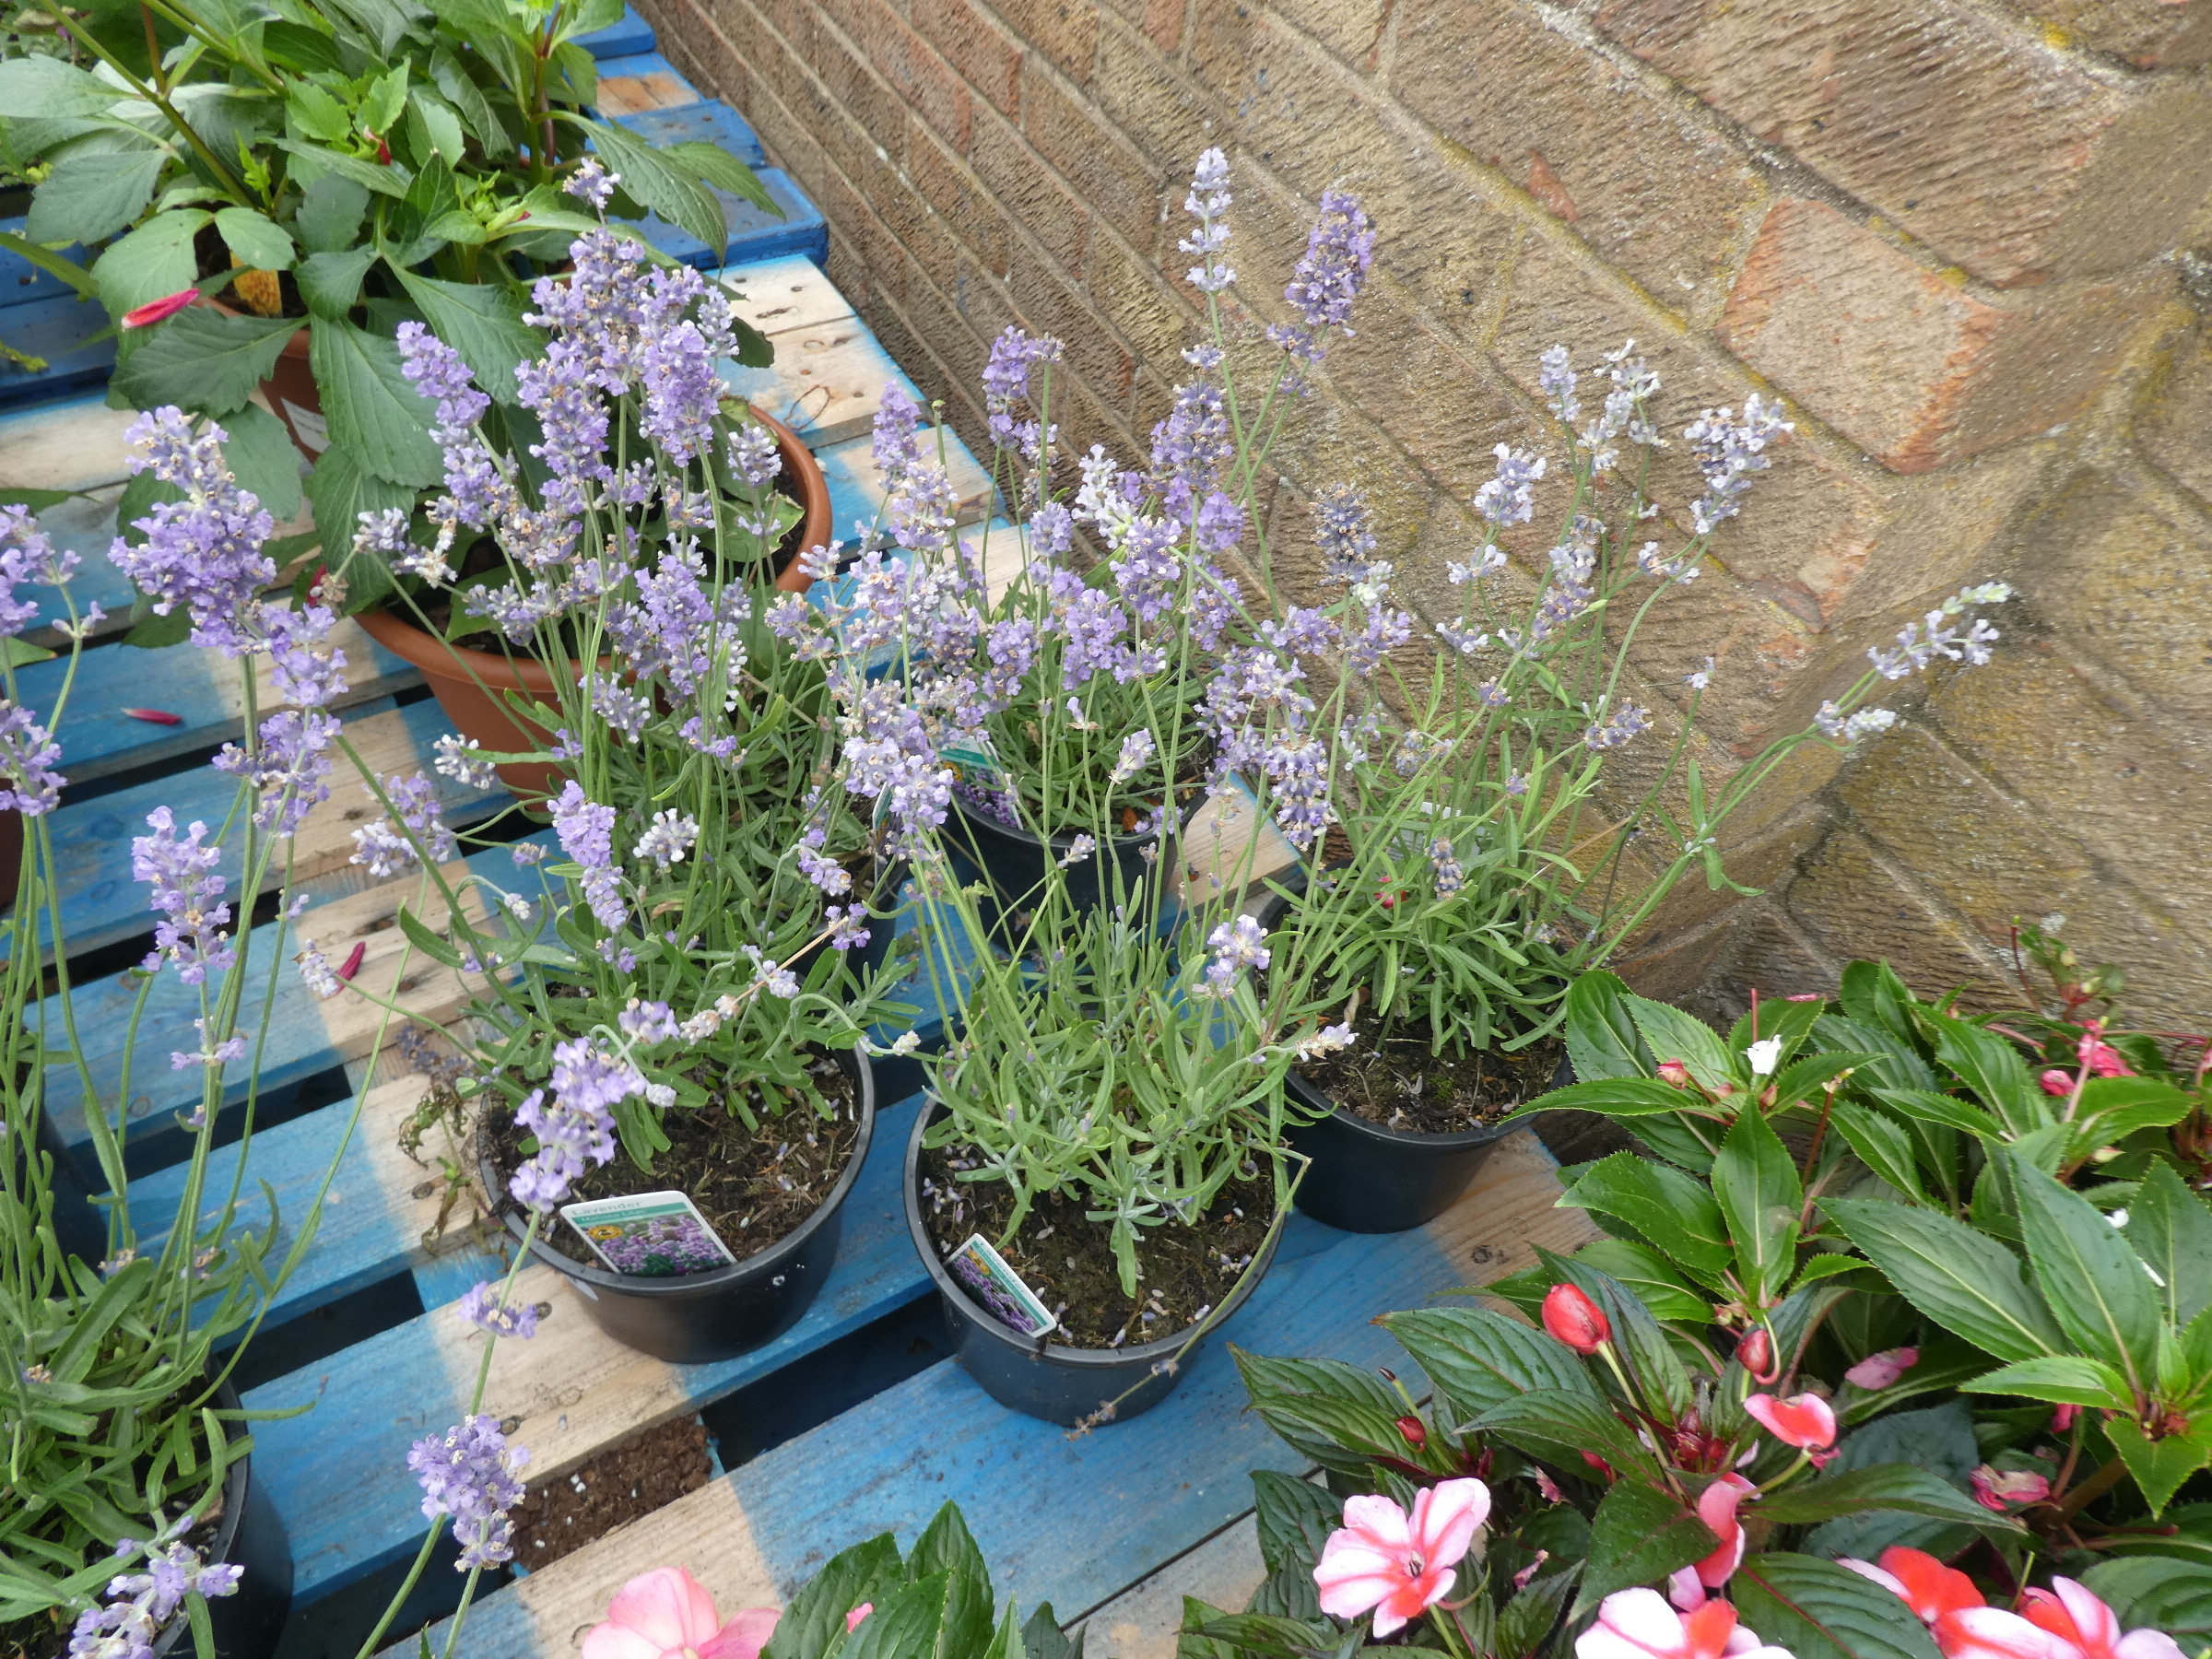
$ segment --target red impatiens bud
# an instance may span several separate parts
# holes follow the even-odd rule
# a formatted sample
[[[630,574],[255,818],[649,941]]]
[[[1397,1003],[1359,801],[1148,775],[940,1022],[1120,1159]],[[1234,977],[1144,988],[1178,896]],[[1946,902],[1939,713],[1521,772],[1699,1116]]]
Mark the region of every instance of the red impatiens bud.
[[[1770,1383],[1777,1380],[1779,1373],[1771,1335],[1765,1326],[1756,1326],[1747,1333],[1739,1342],[1735,1356],[1739,1364],[1757,1381],[1762,1383]]]
[[[1676,1088],[1687,1088],[1691,1081],[1690,1075],[1685,1063],[1678,1059],[1671,1059],[1659,1064],[1656,1074],[1664,1081]]]
[[[182,724],[183,717],[180,714],[159,709],[126,707],[121,711],[125,716],[144,722],[170,726]]]
[[[338,978],[343,981],[350,981],[358,972],[365,957],[366,942],[361,940],[356,944],[341,966],[335,971]]]
[[[1425,1425],[1418,1416],[1408,1414],[1395,1418],[1395,1426],[1409,1445],[1418,1450],[1425,1445],[1427,1436]]]
[[[200,290],[195,287],[190,287],[126,312],[120,321],[119,326],[125,330],[145,327],[162,321],[193,304],[200,298]]]
[[[1585,1357],[1595,1352],[1611,1336],[1606,1316],[1587,1295],[1572,1284],[1561,1283],[1551,1286],[1542,1304],[1542,1323],[1547,1334]]]

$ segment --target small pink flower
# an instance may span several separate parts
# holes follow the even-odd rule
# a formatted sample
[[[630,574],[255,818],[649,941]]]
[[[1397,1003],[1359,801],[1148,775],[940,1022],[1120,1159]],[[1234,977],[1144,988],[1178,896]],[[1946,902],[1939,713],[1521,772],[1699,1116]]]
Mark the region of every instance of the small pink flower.
[[[2030,1588],[2021,1597],[2024,1618],[2070,1650],[2062,1659],[2183,1659],[2183,1650],[2171,1635],[2147,1628],[2123,1634],[2113,1611],[2090,1591],[2074,1580],[2054,1576],[2052,1590]]]
[[[2056,1098],[2065,1098],[2072,1093],[2075,1084],[2074,1075],[2060,1068],[2049,1068],[2041,1073],[2039,1079],[2040,1087],[2046,1095]]]
[[[2061,1404],[2054,1408],[2051,1427],[2054,1433],[2065,1433],[2072,1430],[2082,1408],[2077,1404]]]
[[[1806,993],[1805,994],[1794,994],[1788,996],[1786,1000],[1793,1003],[1819,1002],[1826,1000],[1823,993]]]
[[[1719,1546],[1710,1556],[1671,1575],[1669,1597],[1678,1608],[1690,1612],[1704,1603],[1706,1593],[1724,1585],[1743,1562],[1747,1539],[1736,1513],[1744,1498],[1757,1490],[1755,1484],[1740,1474],[1729,1473],[1712,1482],[1699,1498],[1696,1507],[1699,1517],[1719,1539]]]
[[[1396,1502],[1382,1495],[1357,1496],[1346,1500],[1343,1528],[1331,1533],[1314,1571],[1321,1608],[1336,1618],[1352,1619],[1374,1609],[1372,1634],[1386,1638],[1449,1594],[1457,1578],[1453,1567],[1466,1554],[1491,1505],[1488,1488],[1477,1478],[1448,1480],[1418,1493],[1410,1520]]]
[[[1793,1446],[1810,1451],[1824,1449],[1833,1444],[1837,1431],[1836,1418],[1827,1401],[1813,1394],[1801,1394],[1783,1400],[1767,1394],[1755,1394],[1745,1399],[1745,1410],[1777,1438]]]
[[[1550,1557],[1548,1550],[1539,1548],[1529,1564],[1513,1574],[1512,1579],[1516,1591],[1524,1590]]]
[[[2050,1495],[2050,1482],[2044,1476],[2029,1472],[2001,1472],[1986,1464],[1973,1469],[1969,1477],[1975,1499],[1984,1507],[1997,1513],[2006,1513],[2009,1506],[2040,1502]]]
[[[1735,1356],[1737,1362],[1757,1381],[1762,1383],[1771,1383],[1779,1379],[1780,1372],[1771,1335],[1764,1326],[1755,1326],[1739,1340]]]
[[[1635,1588],[1609,1594],[1601,1602],[1597,1622],[1575,1641],[1576,1659],[1722,1659],[1723,1654],[1761,1659],[1792,1659],[1784,1649],[1762,1644],[1755,1633],[1738,1625],[1736,1609],[1727,1601],[1711,1600],[1687,1614],[1679,1613],[1650,1588]]]
[[[366,945],[365,940],[357,943],[348,954],[344,962],[335,971],[339,980],[350,982],[358,972],[365,958]]]
[[[864,1602],[852,1608],[846,1616],[848,1634],[852,1633],[874,1610],[872,1602]]]
[[[1873,1354],[1847,1370],[1844,1374],[1847,1381],[1862,1390],[1876,1392],[1893,1386],[1918,1361],[1919,1352],[1916,1347],[1900,1347]]]
[[[1953,1612],[1983,1606],[1983,1598],[1969,1577],[1922,1550],[1895,1545],[1882,1552],[1878,1565],[1843,1557],[1839,1563],[1886,1587],[1907,1602],[1922,1623],[1933,1627]]]
[[[583,1638],[580,1659],[758,1659],[781,1617],[773,1609],[747,1609],[721,1624],[710,1593],[681,1566],[660,1568],[629,1580],[611,1599],[607,1621],[593,1628]]]
[[[1566,1500],[1563,1491],[1547,1472],[1538,1467],[1534,1470],[1535,1478],[1541,1495],[1548,1504],[1557,1504]]]
[[[2080,1063],[2097,1076],[2109,1077],[2134,1075],[2118,1052],[2101,1041],[2101,1021],[2090,1020],[2086,1025],[2084,1034],[2077,1043],[2077,1055]]]
[[[119,327],[127,330],[148,326],[169,318],[195,302],[200,297],[200,290],[195,287],[191,287],[131,310],[122,317]]]

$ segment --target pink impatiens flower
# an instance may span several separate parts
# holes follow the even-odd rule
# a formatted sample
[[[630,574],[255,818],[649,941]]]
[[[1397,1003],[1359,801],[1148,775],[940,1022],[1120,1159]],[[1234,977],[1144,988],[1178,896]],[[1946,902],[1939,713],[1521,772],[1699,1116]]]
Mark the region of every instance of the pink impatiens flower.
[[[1746,1411],[1778,1439],[1806,1451],[1819,1451],[1833,1444],[1837,1431],[1836,1418],[1828,1402],[1818,1395],[1806,1393],[1782,1399],[1767,1394],[1753,1394],[1744,1401]]]
[[[2095,1076],[2108,1077],[2135,1075],[2118,1051],[2101,1041],[2101,1021],[2089,1020],[2077,1046],[2079,1062]]]
[[[1410,1519],[1394,1500],[1381,1495],[1355,1496],[1345,1502],[1344,1527],[1332,1533],[1314,1571],[1321,1609],[1337,1618],[1352,1619],[1374,1609],[1372,1631],[1377,1638],[1389,1636],[1450,1593],[1456,1580],[1454,1566],[1466,1554],[1490,1509],[1489,1488],[1477,1478],[1448,1480],[1418,1493]]]
[[[1699,1517],[1719,1539],[1718,1547],[1706,1558],[1671,1575],[1669,1595],[1675,1606],[1687,1611],[1703,1605],[1707,1592],[1724,1586],[1741,1564],[1747,1549],[1747,1535],[1735,1514],[1744,1498],[1757,1490],[1755,1484],[1740,1474],[1729,1473],[1712,1482],[1700,1496],[1696,1507]]]
[[[1844,1374],[1847,1381],[1862,1390],[1875,1392],[1892,1387],[1919,1359],[1918,1348],[1907,1347],[1887,1350],[1871,1355],[1847,1370]]]
[[[2063,1069],[2053,1067],[2041,1072],[2038,1081],[2042,1091],[2048,1096],[2064,1099],[2073,1092],[2076,1080],[2073,1075]]]
[[[1676,1611],[1653,1589],[1633,1588],[1606,1596],[1600,1606],[1597,1622],[1575,1641],[1576,1659],[1722,1659],[1723,1655],[1741,1655],[1747,1659],[1793,1659],[1785,1649],[1761,1643],[1755,1633],[1738,1624],[1735,1607],[1726,1601],[1712,1600],[1686,1614]]]
[[[2021,1605],[2025,1620],[2054,1638],[2054,1659],[2183,1659],[2183,1650],[2171,1636],[2148,1627],[2123,1634],[2117,1618],[2109,1606],[2079,1583],[2065,1577],[2053,1577],[2052,1590],[2030,1588],[2022,1593]]]
[[[580,1659],[758,1659],[781,1617],[774,1609],[746,1609],[725,1623],[720,1622],[712,1596],[682,1566],[659,1568],[629,1581],[612,1598],[606,1621],[593,1628],[583,1638]]]
[[[2040,1502],[2049,1496],[2051,1488],[2049,1479],[2037,1473],[2018,1471],[1999,1471],[1990,1465],[1983,1465],[1972,1470],[1970,1478],[1975,1499],[1984,1507],[1999,1514],[2006,1513],[2010,1506]]]

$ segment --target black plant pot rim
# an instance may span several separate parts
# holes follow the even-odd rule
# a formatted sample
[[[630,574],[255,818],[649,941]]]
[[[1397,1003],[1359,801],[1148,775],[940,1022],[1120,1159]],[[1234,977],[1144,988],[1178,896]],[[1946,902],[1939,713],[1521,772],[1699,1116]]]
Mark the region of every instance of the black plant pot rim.
[[[925,1099],[911,1134],[905,1158],[903,1189],[906,1216],[916,1250],[939,1292],[955,1299],[973,1315],[972,1325],[1006,1347],[1048,1362],[1077,1370],[1116,1370],[1169,1359],[1189,1343],[1198,1324],[1164,1337],[1115,1348],[1087,1348],[1021,1336],[981,1308],[942,1264],[922,1212],[919,1195],[920,1161],[924,1135],[940,1107],[934,1099]],[[1277,1228],[1261,1252],[1247,1266],[1239,1283],[1219,1307],[1209,1310],[1202,1324],[1216,1329],[1251,1297],[1271,1264],[1282,1233]]]
[[[813,1213],[794,1230],[740,1261],[703,1272],[678,1276],[626,1275],[579,1263],[549,1247],[542,1234],[529,1245],[535,1257],[568,1278],[598,1290],[623,1296],[690,1298],[718,1289],[775,1269],[837,1214],[856,1182],[871,1146],[876,1115],[872,1069],[865,1043],[844,1053],[853,1060],[859,1130],[853,1149],[839,1179]],[[528,1221],[500,1183],[479,1127],[478,1145],[479,1179],[493,1200],[509,1234],[520,1243],[527,1235]],[[554,1225],[560,1223],[557,1211],[549,1217]]]
[[[1010,824],[968,805],[956,793],[951,805],[964,823],[1019,842],[1064,855],[1072,850],[1078,839],[1090,833],[1088,830],[1042,836],[1020,823]],[[1100,850],[1110,853],[1165,839],[1166,824],[1158,831],[1111,835]],[[1208,796],[1201,790],[1188,807],[1173,823],[1179,834],[1203,806]]]
[[[216,1536],[203,1557],[210,1564],[229,1563],[243,1522],[251,1488],[251,1452],[227,1465],[222,1489],[223,1514],[217,1524]],[[175,1650],[181,1639],[189,1644],[189,1618],[181,1609],[158,1633],[152,1648],[157,1659],[162,1659]],[[216,1402],[222,1410],[242,1411],[242,1403],[235,1387],[227,1379],[218,1385]]]

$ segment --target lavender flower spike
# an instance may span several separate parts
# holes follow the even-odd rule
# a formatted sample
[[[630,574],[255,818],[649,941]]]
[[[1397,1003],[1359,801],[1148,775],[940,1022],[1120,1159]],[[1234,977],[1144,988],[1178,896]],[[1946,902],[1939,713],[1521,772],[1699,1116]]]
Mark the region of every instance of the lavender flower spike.
[[[1302,362],[1313,363],[1324,354],[1320,337],[1332,326],[1351,336],[1348,316],[1371,265],[1374,233],[1357,196],[1334,188],[1324,191],[1307,249],[1285,291],[1285,300],[1298,312],[1301,322],[1293,325],[1277,324],[1268,329],[1269,339]]]
[[[1201,261],[1188,272],[1189,281],[1202,291],[1212,295],[1231,286],[1236,274],[1224,256],[1230,232],[1224,217],[1232,198],[1228,187],[1230,173],[1225,155],[1218,147],[1202,152],[1194,171],[1192,187],[1185,203],[1186,209],[1197,221],[1197,228],[1177,242],[1179,250]]]
[[[424,1489],[422,1514],[432,1519],[450,1514],[462,1552],[455,1569],[465,1571],[512,1559],[510,1510],[522,1500],[524,1488],[517,1474],[529,1459],[527,1449],[509,1446],[494,1418],[480,1414],[464,1420],[441,1437],[429,1436],[416,1442],[406,1460]]]
[[[132,522],[147,539],[135,548],[119,535],[111,548],[110,559],[148,596],[158,616],[183,607],[192,621],[192,641],[240,658],[257,647],[251,623],[259,611],[258,595],[275,577],[276,566],[263,550],[276,524],[253,494],[241,488],[223,461],[224,429],[210,423],[196,437],[180,408],[167,406],[140,416],[126,431],[128,468],[135,474],[149,472],[185,493],[182,500],[158,503],[146,517]]]
[[[456,1313],[465,1322],[498,1336],[512,1336],[527,1339],[535,1335],[540,1317],[536,1304],[528,1303],[501,1307],[500,1287],[489,1281],[480,1281],[465,1292],[456,1306]]]
[[[147,1547],[146,1572],[115,1576],[107,1585],[108,1605],[80,1613],[70,1636],[67,1651],[72,1659],[151,1659],[160,1632],[176,1616],[192,1592],[212,1599],[235,1594],[243,1570],[229,1564],[205,1565],[200,1552],[172,1537],[185,1524],[182,1519]],[[140,1547],[132,1539],[118,1546],[118,1554],[128,1554]]]

